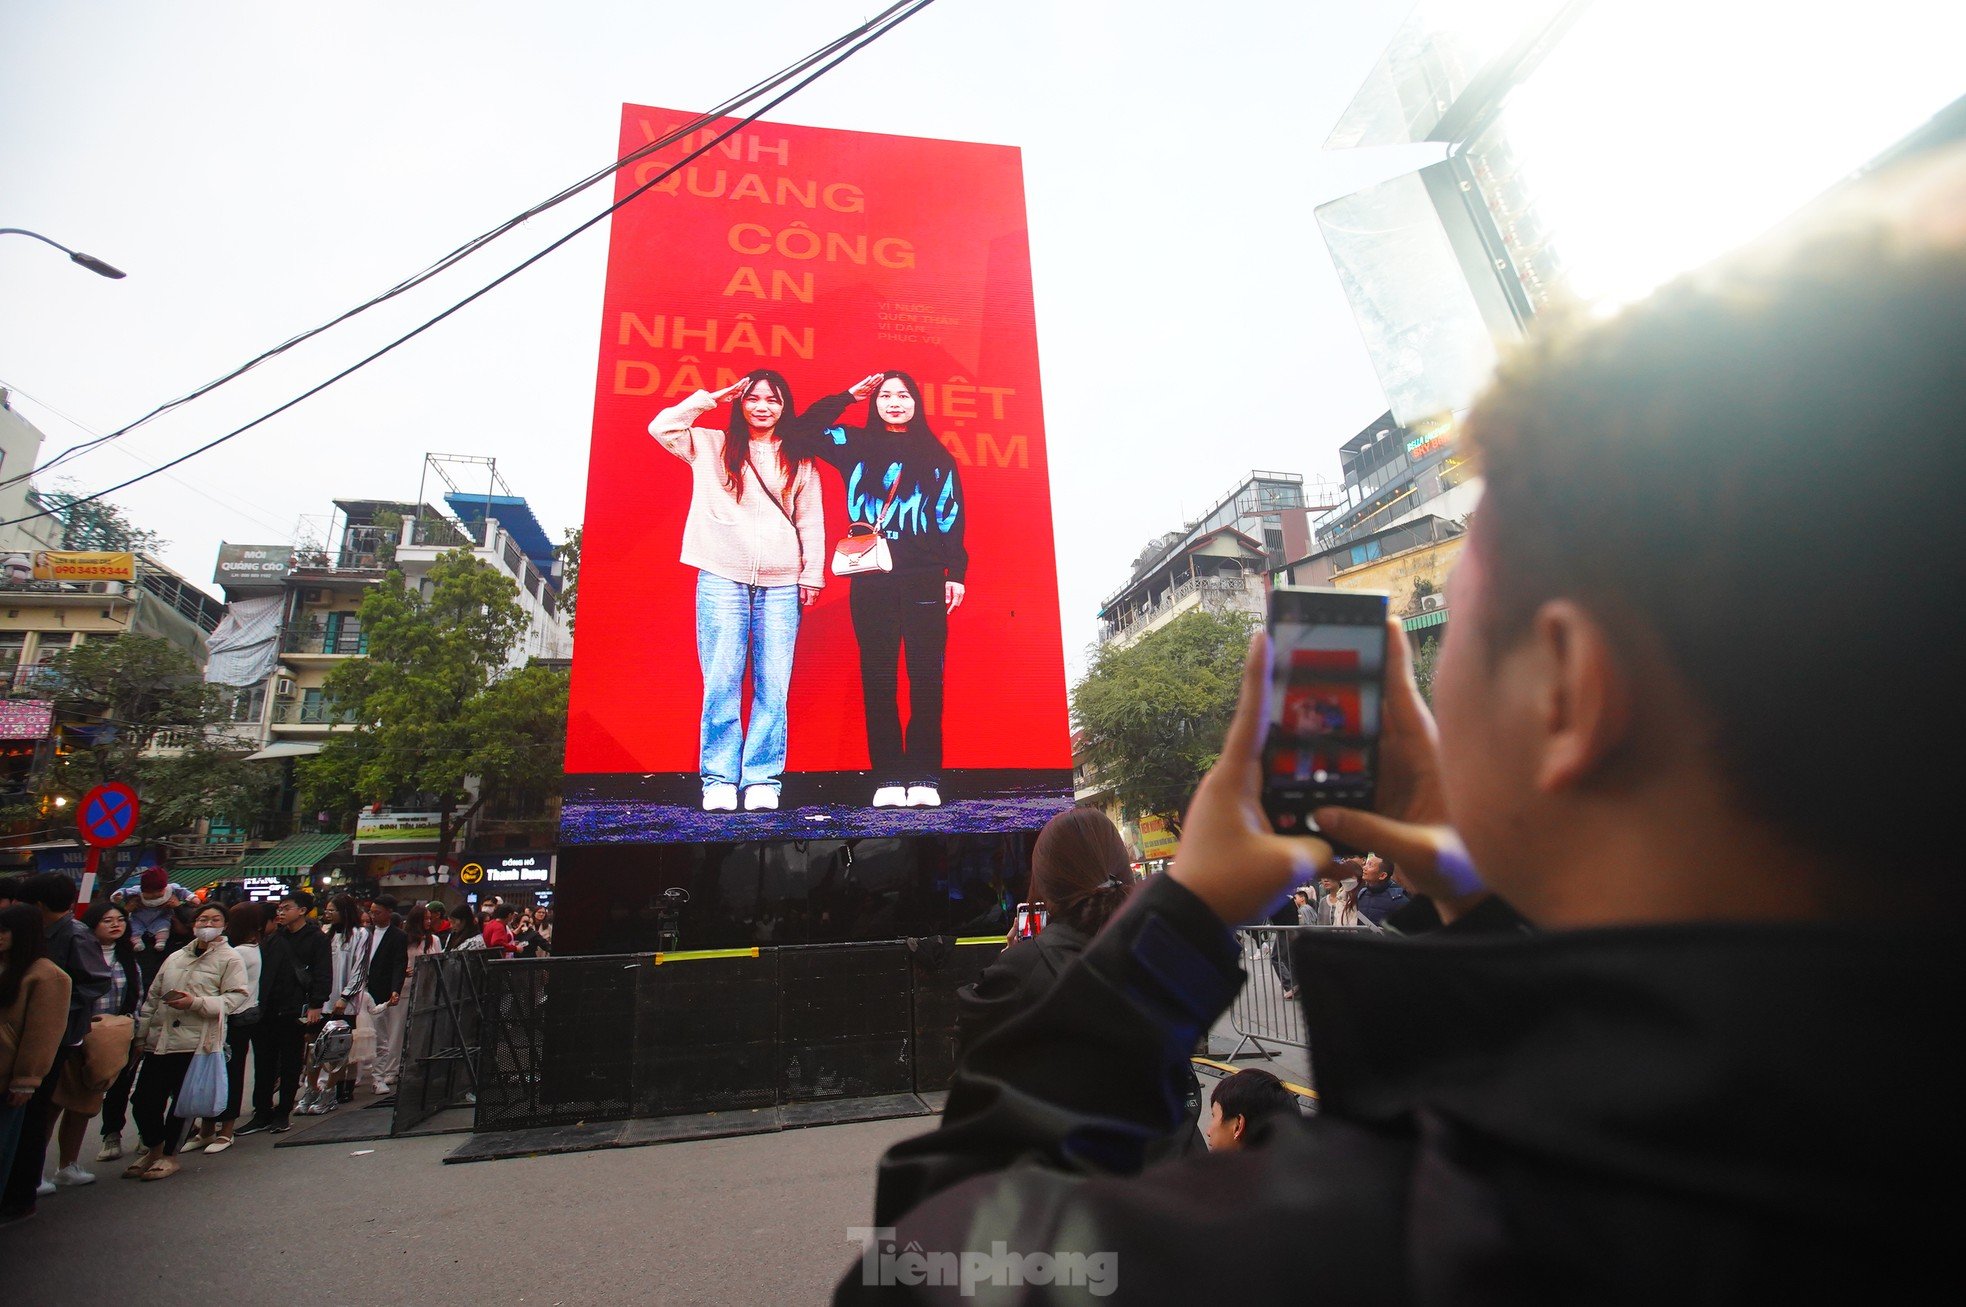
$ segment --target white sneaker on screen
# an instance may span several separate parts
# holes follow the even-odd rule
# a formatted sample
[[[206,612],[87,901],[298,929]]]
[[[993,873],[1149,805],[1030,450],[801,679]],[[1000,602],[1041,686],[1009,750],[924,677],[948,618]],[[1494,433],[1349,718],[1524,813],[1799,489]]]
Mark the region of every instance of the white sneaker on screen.
[[[906,792],[904,787],[896,785],[883,785],[875,791],[871,805],[876,808],[901,807],[906,805]]]
[[[705,787],[703,792],[702,807],[703,811],[735,811],[737,807],[737,789],[732,783],[712,783]]]
[[[941,799],[938,789],[933,786],[911,786],[906,789],[905,801],[907,807],[940,807]]]
[[[767,785],[754,785],[746,788],[743,795],[743,806],[746,811],[765,810],[776,810],[779,806],[779,792]]]

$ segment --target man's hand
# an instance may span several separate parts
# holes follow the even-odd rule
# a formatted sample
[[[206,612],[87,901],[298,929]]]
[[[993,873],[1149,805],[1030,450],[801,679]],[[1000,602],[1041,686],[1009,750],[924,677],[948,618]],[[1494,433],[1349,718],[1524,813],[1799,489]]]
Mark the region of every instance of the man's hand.
[[[307,1009],[303,1014],[301,1019],[303,1024],[312,1024],[320,1020],[322,1015],[322,1011],[319,1007]]]
[[[1375,812],[1323,807],[1312,814],[1320,829],[1345,845],[1389,856],[1395,863],[1394,875],[1409,891],[1432,898],[1444,922],[1453,919],[1487,893],[1447,819],[1440,781],[1438,735],[1432,715],[1419,693],[1404,632],[1397,619],[1389,619],[1384,725],[1380,749],[1381,772]]]
[[[1261,804],[1261,757],[1269,682],[1269,642],[1261,632],[1251,641],[1238,702],[1219,760],[1203,780],[1191,802],[1181,834],[1181,846],[1169,875],[1203,900],[1227,925],[1260,919],[1292,888],[1307,882],[1333,858],[1330,846],[1320,839],[1275,835]]]

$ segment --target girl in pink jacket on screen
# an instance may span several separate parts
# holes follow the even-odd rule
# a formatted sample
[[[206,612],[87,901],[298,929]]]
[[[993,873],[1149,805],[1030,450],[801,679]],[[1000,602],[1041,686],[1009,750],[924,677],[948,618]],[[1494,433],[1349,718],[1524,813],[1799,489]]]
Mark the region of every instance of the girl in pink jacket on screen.
[[[871,392],[874,377],[795,416],[790,385],[776,371],[760,370],[713,394],[699,391],[653,418],[649,433],[692,470],[692,495],[679,560],[698,569],[695,635],[704,688],[699,743],[703,810],[735,811],[741,789],[745,811],[777,809],[789,742],[786,707],[801,608],[813,604],[825,582],[827,547],[820,484],[810,459],[786,460],[782,436],[835,422],[850,402]],[[722,429],[694,424],[725,401],[732,406]],[[749,670],[753,700],[748,728],[742,720],[743,684]]]

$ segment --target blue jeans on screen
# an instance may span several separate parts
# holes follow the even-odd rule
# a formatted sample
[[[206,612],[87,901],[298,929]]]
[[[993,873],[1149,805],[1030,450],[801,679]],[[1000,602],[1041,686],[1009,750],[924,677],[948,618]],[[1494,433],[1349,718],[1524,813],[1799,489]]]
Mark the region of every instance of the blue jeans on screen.
[[[700,569],[696,597],[697,644],[704,688],[700,739],[702,784],[764,785],[779,791],[787,753],[787,700],[800,615],[799,586],[759,586],[735,582]],[[752,705],[748,732],[742,721],[743,685],[747,663],[751,672]]]

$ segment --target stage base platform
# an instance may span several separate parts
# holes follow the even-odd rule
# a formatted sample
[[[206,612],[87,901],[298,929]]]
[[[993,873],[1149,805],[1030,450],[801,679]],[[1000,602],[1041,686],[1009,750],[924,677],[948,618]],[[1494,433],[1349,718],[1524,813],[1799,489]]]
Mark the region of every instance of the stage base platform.
[[[742,1135],[776,1133],[787,1130],[874,1120],[929,1116],[939,1112],[946,1094],[897,1094],[802,1102],[752,1109],[474,1133],[443,1159],[448,1164],[641,1146]]]

